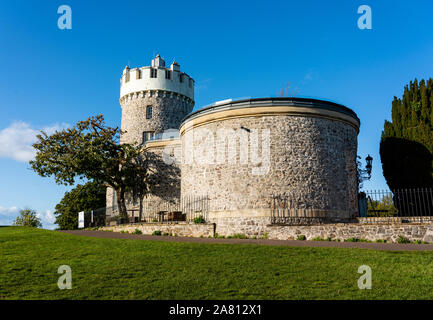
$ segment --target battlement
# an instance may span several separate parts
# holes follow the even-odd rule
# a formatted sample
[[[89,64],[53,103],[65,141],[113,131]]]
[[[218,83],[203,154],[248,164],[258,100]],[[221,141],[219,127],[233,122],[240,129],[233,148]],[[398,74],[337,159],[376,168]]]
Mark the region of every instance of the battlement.
[[[120,92],[120,98],[126,95],[133,93],[147,91],[166,91],[180,94],[194,100],[194,81],[190,76],[185,73],[180,71],[180,66],[175,61],[171,64],[170,68],[166,68],[164,60],[158,56],[152,60],[152,66],[148,66],[131,69],[127,66],[124,70],[120,81],[121,85]]]

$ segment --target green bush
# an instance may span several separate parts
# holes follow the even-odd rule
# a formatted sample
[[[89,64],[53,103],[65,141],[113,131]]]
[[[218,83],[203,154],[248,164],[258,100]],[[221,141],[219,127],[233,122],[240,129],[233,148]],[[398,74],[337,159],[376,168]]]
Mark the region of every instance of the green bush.
[[[193,219],[193,221],[196,225],[197,224],[205,223],[205,221],[203,217],[203,216],[200,215],[200,216]]]
[[[132,233],[135,234],[142,234],[142,231],[138,229],[134,229],[136,230]]]
[[[37,215],[36,211],[28,208],[26,209],[20,210],[20,216],[16,218],[16,219],[13,224],[13,225],[17,226],[21,226],[32,227],[41,228],[42,226],[40,219],[40,218],[37,217]]]
[[[305,235],[299,235],[296,240],[298,240],[303,241],[307,239]]]
[[[412,242],[407,238],[400,235],[399,234],[397,241],[399,243],[404,244]]]
[[[371,242],[370,240],[358,238],[347,238],[349,239],[345,239],[344,242]]]
[[[384,239],[378,239],[377,238],[376,243],[385,243],[388,241]]]
[[[166,232],[165,232],[161,234],[164,236],[168,236],[170,234]]]
[[[228,238],[237,239],[247,239],[247,236],[243,234],[239,234],[238,233],[234,234],[230,236],[226,237]]]
[[[156,230],[154,231],[153,231],[152,235],[157,236],[161,236],[162,232],[160,230]]]
[[[218,233],[215,233],[214,236],[214,238],[217,238],[222,239],[227,238],[223,235],[219,235]]]
[[[313,241],[324,241],[326,240],[320,237],[316,237],[311,240]]]

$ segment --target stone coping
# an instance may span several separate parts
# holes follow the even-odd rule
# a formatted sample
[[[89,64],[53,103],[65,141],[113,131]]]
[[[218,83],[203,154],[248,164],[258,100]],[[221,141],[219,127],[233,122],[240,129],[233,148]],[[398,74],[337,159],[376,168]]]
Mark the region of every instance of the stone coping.
[[[165,147],[169,145],[180,145],[181,142],[179,138],[174,138],[172,139],[166,139],[152,140],[146,141],[145,145],[143,146],[143,150],[146,150],[152,148],[161,148]]]
[[[211,122],[234,118],[266,116],[275,115],[283,115],[304,116],[325,118],[344,122],[354,127],[359,132],[360,123],[359,119],[354,111],[342,105],[323,100],[299,98],[260,98],[256,99],[252,99],[233,101],[201,109],[188,115],[182,122],[180,129],[181,136],[186,131],[192,128]]]

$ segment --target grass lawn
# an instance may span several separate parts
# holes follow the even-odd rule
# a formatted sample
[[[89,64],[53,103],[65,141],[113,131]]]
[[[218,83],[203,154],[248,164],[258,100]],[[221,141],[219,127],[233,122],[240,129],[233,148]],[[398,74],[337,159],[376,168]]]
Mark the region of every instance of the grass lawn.
[[[51,231],[19,227],[0,227],[0,299],[431,299],[433,295],[433,252],[390,252],[359,249],[314,248],[299,247],[184,243],[81,237]],[[72,290],[59,290],[57,286],[59,265],[69,265],[72,270]],[[357,273],[358,267],[365,264],[372,268],[372,290],[358,290],[357,281],[361,275]]]

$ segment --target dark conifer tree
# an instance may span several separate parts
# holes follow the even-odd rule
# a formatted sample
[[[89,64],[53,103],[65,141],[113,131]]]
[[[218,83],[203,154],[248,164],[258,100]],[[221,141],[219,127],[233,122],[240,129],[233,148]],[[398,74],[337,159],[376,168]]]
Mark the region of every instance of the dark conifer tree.
[[[385,121],[380,144],[380,153],[383,171],[386,180],[391,190],[407,188],[433,187],[433,107],[433,79],[430,78],[428,81],[422,80],[418,83],[417,79],[405,86],[403,96],[401,99],[394,97],[392,104],[392,122]]]

